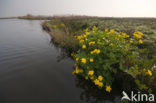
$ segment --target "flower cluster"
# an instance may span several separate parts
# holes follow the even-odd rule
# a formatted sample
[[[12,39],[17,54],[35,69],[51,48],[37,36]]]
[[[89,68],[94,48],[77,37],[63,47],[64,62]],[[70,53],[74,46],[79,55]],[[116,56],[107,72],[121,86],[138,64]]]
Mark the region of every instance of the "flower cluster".
[[[131,57],[135,57],[134,58],[138,56],[138,53],[133,53],[135,52],[133,51],[137,52],[138,48],[136,46],[137,44],[141,44],[143,43],[141,39],[141,38],[143,34],[139,32],[135,32],[132,37],[125,33],[118,33],[114,30],[113,29],[109,30],[107,27],[104,31],[99,30],[95,25],[92,29],[93,30],[86,29],[84,33],[84,34],[75,37],[79,40],[79,44],[81,48],[74,54],[71,55],[75,58],[76,64],[76,68],[73,73],[83,76],[87,81],[89,79],[100,88],[106,87],[105,88],[107,92],[111,92],[112,89],[111,86],[114,79],[113,76],[117,71],[117,69],[123,70],[124,71],[130,67],[126,65],[126,60],[131,60],[129,61],[133,62],[133,58]],[[149,75],[151,74],[148,71]]]
[[[53,30],[54,29],[59,28],[64,28],[65,26],[65,24],[61,23],[63,24],[56,24],[52,25]]]

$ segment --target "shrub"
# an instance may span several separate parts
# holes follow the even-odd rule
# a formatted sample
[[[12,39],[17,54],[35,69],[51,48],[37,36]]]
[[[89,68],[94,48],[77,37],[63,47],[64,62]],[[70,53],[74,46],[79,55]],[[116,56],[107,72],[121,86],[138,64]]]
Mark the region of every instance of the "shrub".
[[[141,45],[143,43],[142,39],[142,35],[144,35],[140,32],[137,32],[133,33],[133,36],[130,36],[125,33],[119,33],[114,30],[113,29],[109,30],[107,28],[103,31],[100,30],[94,26],[90,32],[87,28],[83,34],[75,37],[79,40],[79,44],[81,48],[74,55],[72,52],[72,56],[75,58],[76,64],[75,63],[76,69],[72,72],[75,74],[82,76],[87,80],[90,79],[96,85],[100,88],[101,88],[105,87],[107,92],[109,92],[112,90],[111,86],[113,82],[114,78],[113,79],[114,76],[117,72],[119,70],[130,73],[128,71],[134,68],[138,67],[137,69],[139,68],[140,64],[138,64],[138,61],[141,60],[140,57],[140,50],[137,45]],[[145,72],[151,77],[152,73],[150,69],[149,69]]]

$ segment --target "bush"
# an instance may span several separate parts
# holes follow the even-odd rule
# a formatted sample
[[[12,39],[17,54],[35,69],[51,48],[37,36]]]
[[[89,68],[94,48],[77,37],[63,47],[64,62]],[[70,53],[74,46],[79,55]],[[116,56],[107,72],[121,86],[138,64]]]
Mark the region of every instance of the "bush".
[[[140,57],[140,50],[137,45],[141,45],[143,43],[142,39],[142,35],[144,35],[140,32],[136,32],[131,36],[130,36],[125,33],[119,33],[112,29],[108,31],[107,27],[104,32],[100,30],[94,26],[92,30],[89,31],[87,28],[83,34],[75,37],[79,40],[79,44],[81,48],[74,55],[72,52],[72,56],[75,58],[76,64],[76,69],[72,72],[75,74],[82,76],[87,80],[90,79],[96,85],[100,88],[101,88],[105,87],[107,92],[109,92],[112,90],[111,86],[113,82],[114,78],[113,79],[114,76],[117,72],[119,70],[130,73],[129,70],[131,70],[134,68],[138,67],[137,69],[139,68],[140,64],[138,64],[139,60],[143,60]],[[152,74],[151,70],[149,69],[146,71],[145,69],[147,75],[151,76]],[[143,68],[143,66],[140,67]]]

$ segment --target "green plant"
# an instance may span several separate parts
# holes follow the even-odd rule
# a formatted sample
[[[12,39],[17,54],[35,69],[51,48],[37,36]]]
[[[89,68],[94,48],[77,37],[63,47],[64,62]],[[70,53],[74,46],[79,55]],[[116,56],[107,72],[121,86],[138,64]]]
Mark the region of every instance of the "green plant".
[[[94,26],[92,30],[88,32],[88,29],[86,29],[84,34],[77,36],[78,41],[79,39],[79,44],[82,48],[78,50],[75,54],[72,54],[74,57],[76,61],[76,68],[73,73],[83,76],[85,79],[89,79],[96,84],[99,88],[106,87],[106,91],[109,92],[112,90],[111,86],[114,79],[114,76],[118,70],[118,69],[129,73],[130,75],[130,70],[136,69],[136,70],[144,67],[143,64],[139,64],[142,59],[141,59],[140,55],[141,51],[138,47],[139,44],[140,46],[143,42],[142,39],[142,35],[144,35],[140,32],[137,32],[133,33],[133,36],[130,36],[125,33],[119,33],[112,29],[108,31],[107,27],[104,32],[100,30]],[[148,69],[145,74],[152,75],[152,73],[150,69]],[[133,73],[132,76],[135,74],[138,75],[139,70],[135,73]]]

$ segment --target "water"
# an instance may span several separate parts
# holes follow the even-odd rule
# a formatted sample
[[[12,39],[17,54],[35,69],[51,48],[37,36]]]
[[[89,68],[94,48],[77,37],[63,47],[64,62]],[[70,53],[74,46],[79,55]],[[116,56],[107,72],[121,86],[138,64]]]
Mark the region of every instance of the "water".
[[[36,21],[38,20],[33,21],[13,19],[8,20],[0,20],[0,103],[86,103],[86,102],[90,103],[93,101],[97,101],[93,103],[103,102],[112,103],[120,103],[120,98],[121,92],[114,91],[113,94],[106,94],[102,91],[99,93],[92,84],[85,81],[72,75],[74,61],[67,57],[60,60],[60,56],[62,56],[62,52],[61,49],[57,48],[52,44],[50,43],[51,37],[47,33],[43,31],[40,25],[41,21]]]

